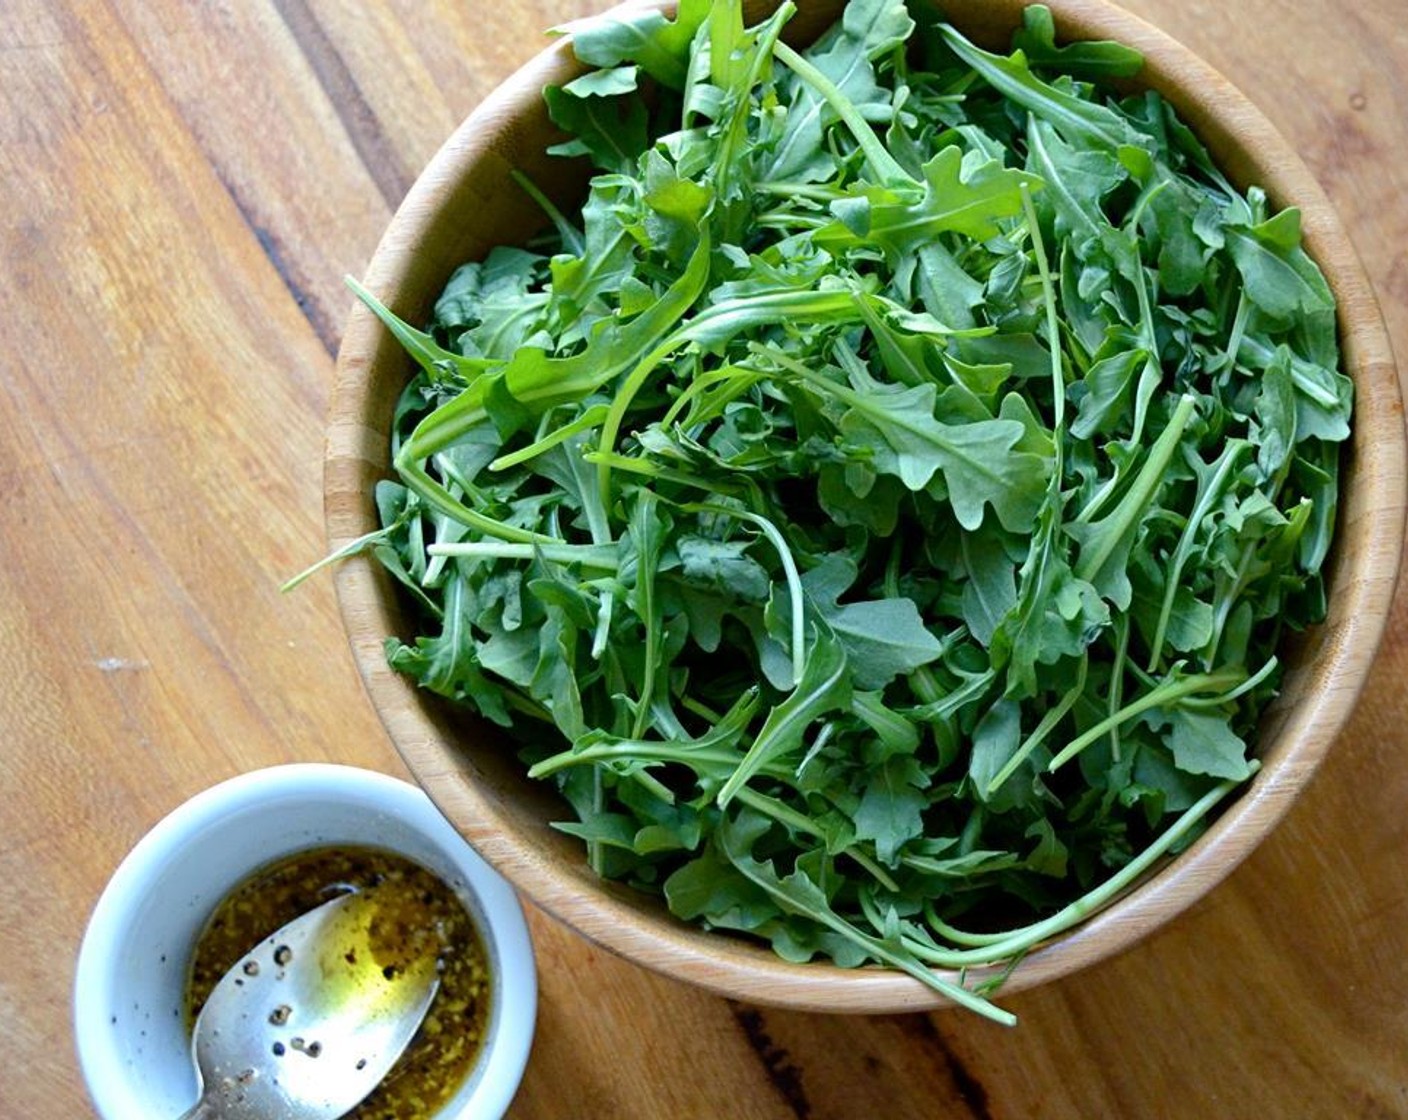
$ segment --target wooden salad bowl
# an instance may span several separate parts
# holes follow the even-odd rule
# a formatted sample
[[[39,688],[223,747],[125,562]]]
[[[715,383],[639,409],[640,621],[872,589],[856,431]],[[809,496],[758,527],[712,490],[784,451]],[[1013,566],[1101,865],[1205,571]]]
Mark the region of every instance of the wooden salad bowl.
[[[1354,432],[1347,450],[1337,538],[1331,560],[1329,617],[1289,651],[1283,691],[1259,730],[1260,771],[1197,842],[1083,925],[1027,954],[1002,987],[1005,994],[1061,977],[1127,949],[1202,897],[1232,871],[1284,816],[1328,752],[1365,682],[1387,619],[1397,575],[1404,525],[1405,443],[1402,407],[1390,344],[1366,276],[1326,197],[1295,150],[1228,80],[1165,34],[1102,0],[1049,0],[1062,39],[1116,39],[1142,51],[1147,63],[1138,81],[1163,93],[1201,137],[1230,179],[1240,187],[1262,185],[1275,205],[1301,208],[1306,249],[1321,266],[1337,299],[1344,364],[1357,389]],[[880,1013],[937,1008],[943,997],[899,971],[783,962],[768,947],[688,926],[669,914],[662,901],[600,879],[588,868],[582,843],[549,827],[565,808],[548,783],[530,781],[502,735],[463,709],[455,709],[388,668],[382,652],[386,635],[409,635],[403,601],[374,559],[358,556],[339,565],[334,578],[351,646],[371,699],[399,753],[425,790],[470,843],[532,901],[601,946],[640,964],[730,997],[815,1011]],[[584,186],[543,150],[555,136],[540,91],[582,71],[564,38],[504,82],[453,134],[408,193],[369,264],[365,285],[404,319],[421,324],[454,268],[499,244],[521,242],[540,224],[539,214],[509,178],[517,167],[569,204]],[[359,305],[346,325],[330,419],[325,476],[326,521],[333,549],[377,527],[372,487],[389,473],[388,434],[395,402],[413,364],[372,314]],[[947,18],[980,43],[1005,48],[1024,0],[943,0]],[[788,36],[801,42],[838,18],[841,0],[808,0]],[[757,18],[771,6],[755,2],[749,14]]]

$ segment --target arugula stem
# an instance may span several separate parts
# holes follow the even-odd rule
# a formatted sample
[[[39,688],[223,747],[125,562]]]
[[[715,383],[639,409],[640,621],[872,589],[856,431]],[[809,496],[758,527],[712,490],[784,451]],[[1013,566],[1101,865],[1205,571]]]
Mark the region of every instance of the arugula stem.
[[[484,325],[481,343],[486,354],[505,360],[507,356],[500,351],[512,351],[513,343],[504,341],[512,338],[517,332],[518,326],[526,320],[530,325],[540,316],[543,308],[547,305],[547,298],[536,301],[524,301],[519,307],[496,318],[492,326]],[[530,329],[525,327],[522,333],[526,334],[531,333]]]
[[[732,188],[731,177],[738,168],[739,160],[736,152],[747,144],[747,127],[752,107],[751,100],[747,95],[760,82],[764,68],[771,62],[775,46],[784,25],[797,10],[792,0],[784,0],[758,32],[748,50],[749,60],[747,72],[736,91],[736,101],[730,121],[722,133],[714,164],[713,178],[718,195],[728,199]],[[711,63],[716,68],[722,63],[725,44],[720,42],[718,58],[711,53]],[[726,229],[726,240],[737,241],[738,230]],[[725,86],[717,72],[713,75],[718,86]]]
[[[598,442],[598,454],[611,453],[621,425],[632,400],[659,364],[683,342],[678,331],[672,333],[640,360],[621,384],[602,422]],[[599,492],[602,505],[609,509],[611,505],[611,464],[600,458],[597,462]]]
[[[659,671],[660,621],[656,611],[655,581],[658,573],[658,539],[653,538],[657,498],[649,489],[642,487],[638,492],[637,503],[633,517],[632,530],[637,556],[635,567],[636,610],[645,629],[645,648],[644,665],[638,690],[637,710],[631,733],[633,738],[642,738],[649,723],[657,675]]]
[[[997,470],[982,454],[973,452],[950,433],[962,431],[963,425],[950,425],[933,418],[931,414],[926,419],[921,416],[882,414],[892,427],[938,448],[953,461],[961,462],[968,471],[994,480],[998,478]],[[766,356],[799,378],[805,386],[824,396],[830,396],[848,405],[861,415],[869,417],[881,412],[872,398],[848,385],[840,384],[792,359],[774,348],[756,343],[749,343],[750,352]],[[1001,425],[1007,421],[995,420],[986,422]]]
[[[1279,661],[1273,654],[1259,669],[1240,684],[1226,693],[1207,698],[1189,697],[1182,700],[1181,706],[1191,708],[1216,708],[1223,707],[1236,700],[1262,683],[1275,672],[1279,665]]]
[[[505,701],[507,706],[526,716],[547,724],[556,730],[556,724],[551,713],[540,704],[522,693],[519,688],[505,688]]]
[[[1114,658],[1108,685],[1107,708],[1107,717],[1113,717],[1120,709],[1123,702],[1124,681],[1128,664],[1128,646],[1130,630],[1128,615],[1121,615],[1112,624],[1115,634]],[[1111,756],[1117,763],[1121,758],[1120,721],[1114,721],[1109,728]]]
[[[772,818],[787,827],[810,837],[825,841],[826,832],[809,817],[793,809],[782,802],[748,787],[741,787],[736,796],[738,801]],[[838,854],[847,855],[877,880],[887,890],[898,892],[900,887],[882,866],[872,859],[856,845],[852,844],[842,849]]]
[[[716,802],[722,810],[763,766],[799,746],[807,727],[819,717],[848,704],[850,687],[845,650],[833,638],[816,642],[802,677],[790,693],[771,709],[745,754],[717,794]]]
[[[443,515],[489,537],[505,541],[524,543],[564,543],[547,536],[501,522],[468,507],[429,474],[421,464],[409,461],[397,462],[397,471],[408,487],[430,506]]]
[[[630,772],[629,778],[658,799],[668,805],[675,805],[676,799],[673,791],[666,786],[646,770],[642,769]]]
[[[1042,137],[1035,114],[1029,112],[1026,133],[1029,150],[1036,160],[1047,189],[1053,192],[1064,205],[1061,212],[1078,220],[1085,233],[1090,236],[1099,237],[1102,231],[1084,207],[1073,196],[1065,178],[1057,168]],[[1039,236],[1035,231],[1036,223],[1034,212],[1024,197],[1024,206],[1035,239]],[[1044,251],[1039,251],[1038,256],[1044,278],[1047,269]],[[1024,196],[1029,193],[1024,182],[1023,187]]]
[[[692,512],[702,512],[744,521],[757,526],[779,555],[788,589],[791,614],[791,656],[794,688],[802,681],[806,659],[805,638],[805,600],[799,572],[787,542],[775,525],[765,517],[747,510],[710,503],[691,503],[680,507]]]
[[[608,589],[601,594],[590,654],[593,660],[599,661],[603,658],[608,646],[615,601],[614,593]]]
[[[528,776],[535,779],[547,777],[576,766],[604,763],[651,762],[680,764],[710,777],[722,777],[721,771],[730,771],[742,759],[737,751],[718,748],[697,748],[688,743],[630,739],[603,743],[562,751],[536,763],[529,769]],[[787,768],[766,766],[760,772],[781,780],[787,780]]]
[[[592,803],[593,817],[599,820],[604,810],[605,802],[605,792],[602,769],[594,766],[592,773]],[[593,872],[599,877],[604,876],[605,864],[605,854],[604,847],[600,840],[594,838],[587,841],[588,863]]]
[[[702,710],[712,727],[696,739],[681,738],[677,740],[616,739],[596,742],[586,746],[574,746],[538,762],[529,771],[530,777],[544,777],[571,766],[612,762],[672,762],[682,764],[700,775],[720,779],[735,768],[741,757],[733,747],[754,718],[759,700],[759,692],[755,685],[742,694],[726,714]],[[788,770],[765,763],[758,771],[785,782],[789,779]],[[696,707],[684,697],[686,707]]]
[[[280,592],[288,592],[297,587],[310,577],[327,567],[351,557],[389,539],[393,532],[405,525],[410,515],[404,511],[395,520],[378,529],[362,535],[350,541],[284,582],[280,587]]]
[[[1155,198],[1169,188],[1171,180],[1165,177],[1150,183],[1140,194],[1125,220],[1125,227],[1131,229],[1137,229],[1145,211]]]
[[[1163,375],[1157,356],[1159,352],[1157,334],[1150,301],[1146,273],[1136,249],[1133,276],[1140,313],[1140,329],[1146,358],[1135,393],[1133,426],[1131,440],[1135,442],[1141,442],[1147,417],[1149,396]]]
[[[1202,692],[1210,692],[1241,683],[1246,675],[1238,669],[1225,668],[1216,672],[1181,676],[1172,676],[1153,689],[1108,716],[1074,739],[1053,758],[1047,769],[1053,772],[1107,733],[1148,710],[1174,705],[1185,697]]]
[[[649,478],[711,493],[741,496],[746,492],[745,486],[730,479],[720,478],[707,480],[689,472],[659,465],[651,459],[612,452],[608,453],[589,451],[582,455],[583,462],[592,465],[608,464],[612,470]]]
[[[722,719],[723,715],[707,705],[702,701],[688,693],[683,693],[679,698],[682,706],[688,711],[706,720],[712,724],[716,724]]]
[[[1028,182],[1022,181],[1019,185],[1023,209],[1030,233],[1041,285],[1051,363],[1053,402],[1052,438],[1055,448],[1054,472],[1059,478],[1062,473],[1062,446],[1064,435],[1065,390],[1059,318],[1049,263]]]
[[[1313,373],[1316,368],[1313,364],[1297,360],[1293,352],[1291,366],[1292,379],[1297,391],[1324,408],[1333,409],[1340,403],[1332,388],[1328,389],[1307,373],[1307,368]],[[1264,367],[1274,360],[1275,351],[1265,340],[1250,334],[1245,334],[1239,346],[1239,352],[1245,350],[1259,367]]]
[[[910,672],[907,678],[918,700],[925,705],[935,705],[942,697],[943,693],[929,665],[920,665]],[[885,596],[892,599],[900,597],[899,574],[903,541],[899,535],[893,541],[884,572],[882,588]],[[954,632],[944,638],[944,652],[948,651],[966,632],[966,627],[961,626]]]
[[[910,721],[887,708],[880,693],[873,693],[857,691],[852,694],[851,711],[868,727],[888,742],[912,741],[911,748],[918,745],[920,734]]]
[[[1025,927],[1000,934],[962,933],[967,943],[984,942],[981,948],[962,950],[935,950],[914,938],[904,938],[905,946],[918,957],[948,968],[997,966],[1012,956],[1029,950],[1045,940],[1070,928],[1105,906],[1135,882],[1229,794],[1247,779],[1221,781],[1191,806],[1151,844],[1107,880],[1049,917]],[[1253,759],[1248,763],[1251,775],[1260,770],[1260,761]]]
[[[554,226],[566,250],[575,256],[584,256],[586,251],[582,233],[570,222],[550,199],[519,169],[511,167],[509,174],[516,184],[543,210]]]
[[[788,198],[804,198],[809,200],[828,203],[846,197],[845,193],[833,187],[817,184],[781,181],[763,181],[755,184],[754,189],[765,194]]]
[[[556,403],[579,402],[637,362],[665,332],[669,332],[696,301],[708,278],[711,250],[706,226],[685,270],[654,304],[622,326],[614,320],[592,335],[584,349],[568,358],[550,358],[527,346],[506,363],[481,362],[461,393],[421,420],[398,450],[394,464],[414,489],[419,489],[425,479],[414,474],[417,464],[456,442],[488,419],[485,367],[493,368],[501,390],[527,411],[540,411]],[[410,329],[379,305],[353,281],[355,289],[405,345]],[[419,355],[426,347],[417,341]]]
[[[917,698],[925,705],[936,705],[943,697],[943,692],[936,678],[928,666],[919,666],[909,674],[908,679],[914,689]]]
[[[1237,305],[1224,354],[1224,360],[1229,371],[1235,366],[1249,320],[1252,305],[1246,294],[1245,286],[1239,292]]]
[[[1038,724],[991,780],[986,791],[988,797],[993,796],[1027,759],[1046,739],[1084,693],[1089,661],[1088,650],[1080,656],[1077,680],[1074,686],[1065,692],[1059,702],[1045,713]]]
[[[974,803],[971,807],[967,818],[959,836],[959,853],[964,855],[968,854],[976,849],[988,814],[984,805],[980,803]]]
[[[811,744],[795,768],[794,777],[799,780],[808,765],[824,748],[836,732],[836,722],[827,720],[823,722]]]
[[[997,671],[991,667],[967,678],[963,684],[942,695],[934,702],[925,704],[914,712],[915,718],[927,721],[943,722],[950,718],[969,703],[980,697],[997,678]]]
[[[1111,112],[1039,80],[1020,56],[1004,56],[990,53],[976,46],[950,24],[939,25],[940,33],[951,50],[989,84],[1011,101],[1055,125],[1067,136],[1078,136],[1114,152],[1126,140],[1126,130],[1121,119]]]
[[[575,419],[554,429],[536,441],[516,451],[497,457],[487,465],[490,471],[501,471],[527,462],[583,432],[588,431],[600,424],[607,412],[607,405],[599,404],[586,409]]]
[[[973,949],[981,949],[993,945],[1002,943],[1011,936],[1011,932],[985,933],[964,931],[949,924],[940,918],[932,900],[926,900],[924,908],[925,921],[933,931],[954,944]],[[936,956],[948,956],[936,953]]]
[[[1095,518],[1118,487],[1123,478],[1118,470],[1106,480],[1092,497],[1085,507],[1078,511],[1068,524],[1073,525],[1087,524]]]
[[[1203,664],[1210,667],[1216,659],[1228,620],[1239,602],[1248,580],[1249,572],[1256,555],[1256,541],[1247,541],[1244,545],[1229,587],[1224,591],[1220,591],[1214,603],[1214,616],[1213,635],[1203,656]]]
[[[600,571],[615,572],[619,568],[616,545],[574,544],[544,540],[533,544],[492,541],[432,543],[425,548],[429,555],[473,559],[510,559],[524,561],[532,561],[540,556],[556,563],[577,564]]]
[[[874,958],[901,970],[958,1004],[1005,1025],[1015,1025],[1015,1017],[991,1004],[988,1000],[937,974],[923,966],[912,951],[904,952],[892,948],[888,940],[882,940],[860,930],[828,908],[801,906],[798,901],[773,875],[762,873],[762,867],[742,853],[734,852],[728,844],[726,828],[720,835],[720,847],[724,855],[746,877],[774,898],[786,910],[802,913],[862,948]]]
[[[755,216],[752,224],[757,228],[770,228],[784,230],[795,233],[805,230],[819,230],[829,228],[834,224],[834,219],[829,216],[799,214],[788,209],[761,213]]]
[[[1163,648],[1183,570],[1193,551],[1199,528],[1224,490],[1241,455],[1252,446],[1247,440],[1233,439],[1228,442],[1209,476],[1199,479],[1202,484],[1167,567],[1165,590],[1147,664],[1148,671],[1155,672]]]
[[[409,325],[392,312],[355,278],[349,275],[344,278],[345,284],[368,309],[372,311],[403,347],[418,363],[432,382],[441,384],[456,383],[468,386],[496,364],[493,360],[484,358],[470,358],[440,347],[432,336]]]
[[[1192,396],[1186,394],[1181,397],[1167,426],[1150,449],[1145,462],[1122,500],[1099,526],[1099,531],[1092,535],[1093,547],[1083,547],[1074,570],[1078,578],[1089,581],[1098,573],[1124,539],[1134,529],[1154,494],[1165,479],[1168,466],[1178,446],[1184,431],[1194,412],[1196,403]]]
[[[852,101],[823,73],[784,42],[778,41],[774,46],[774,56],[791,70],[829,104],[854,137],[872,168],[885,185],[919,187],[917,183],[889,152],[872,127],[862,116]]]
[[[686,430],[701,425],[721,413],[724,406],[758,383],[767,379],[767,374],[745,366],[730,365],[695,376],[657,424],[663,430],[669,430],[686,408],[692,408],[684,423]],[[717,386],[721,390],[704,405],[702,415],[696,415],[692,409],[695,401]]]
[[[807,322],[848,321],[860,315],[850,291],[815,290],[770,292],[713,304],[669,334],[637,363],[621,384],[602,423],[598,444],[599,453],[608,454],[612,452],[627,411],[655,369],[675,350],[689,343],[722,335],[728,337],[747,327],[780,321]],[[603,460],[598,462],[598,482],[603,505],[610,509],[610,463]],[[696,253],[707,250],[708,237],[705,231]]]

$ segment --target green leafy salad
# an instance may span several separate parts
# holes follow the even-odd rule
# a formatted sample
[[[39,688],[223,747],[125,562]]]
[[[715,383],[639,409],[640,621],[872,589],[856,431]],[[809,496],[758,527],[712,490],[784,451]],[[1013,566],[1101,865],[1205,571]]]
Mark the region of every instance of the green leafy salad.
[[[1192,839],[1257,766],[1249,743],[1278,682],[1277,641],[1324,615],[1323,565],[1335,523],[1339,445],[1349,434],[1351,383],[1339,370],[1333,297],[1302,246],[1298,213],[1233,187],[1158,94],[1116,92],[1106,83],[1138,74],[1141,56],[1113,42],[1056,44],[1049,10],[1030,7],[1007,55],[981,50],[921,2],[851,0],[840,21],[804,52],[783,43],[793,3],[749,29],[737,1],[684,0],[675,19],[651,11],[583,25],[572,42],[590,72],[545,94],[566,157],[585,157],[597,170],[579,212],[560,213],[537,182],[518,181],[550,232],[525,247],[503,246],[456,271],[423,332],[360,292],[420,365],[394,415],[395,473],[375,493],[384,528],[352,546],[373,551],[413,598],[423,636],[386,644],[392,666],[509,731],[532,775],[561,789],[565,821],[600,874],[661,895],[679,918],[765,940],[782,958],[896,967],[984,1014],[1011,1021],[985,998],[1023,953],[1078,922]]]

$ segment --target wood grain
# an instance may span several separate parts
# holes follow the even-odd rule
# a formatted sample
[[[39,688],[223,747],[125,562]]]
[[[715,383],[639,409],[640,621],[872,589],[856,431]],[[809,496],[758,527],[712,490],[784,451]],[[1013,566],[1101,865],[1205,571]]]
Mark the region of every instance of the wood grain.
[[[0,529],[0,960],[0,1116],[60,1120],[92,1115],[77,1075],[68,1019],[73,956],[88,912],[120,856],[166,811],[215,780],[271,762],[328,759],[401,772],[355,676],[327,580],[282,597],[276,587],[322,549],[321,456],[333,357],[348,306],[340,276],[364,269],[402,189],[471,106],[541,45],[540,29],[605,3],[499,1],[11,0],[0,13]],[[754,1117],[1408,1117],[1408,813],[1408,601],[1401,592],[1365,696],[1318,776],[1268,842],[1194,911],[1117,961],[1009,1002],[1023,1022],[1010,1032],[953,1013],[844,1019],[735,1005],[627,965],[536,916],[543,994],[536,1052],[512,1115],[518,1118],[707,1116]],[[1126,7],[1189,44],[1239,85],[1301,151],[1356,241],[1400,352],[1408,352],[1408,87],[1408,48],[1398,0],[1212,3],[1208,0],[1126,0]]]

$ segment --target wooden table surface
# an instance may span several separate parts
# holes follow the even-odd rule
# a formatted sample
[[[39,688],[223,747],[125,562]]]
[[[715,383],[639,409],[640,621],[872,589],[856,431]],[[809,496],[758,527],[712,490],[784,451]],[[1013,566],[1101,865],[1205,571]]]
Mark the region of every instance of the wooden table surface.
[[[209,784],[264,764],[324,759],[402,773],[355,675],[327,579],[281,596],[278,583],[320,554],[323,423],[347,297],[340,277],[361,271],[399,198],[446,135],[488,90],[542,44],[541,30],[606,4],[600,0],[5,0],[0,14],[0,728],[0,1117],[59,1120],[92,1115],[76,1069],[69,1015],[73,960],[90,909],[121,856],[167,811]],[[531,914],[543,985],[535,1052],[511,1115],[516,1118],[839,1117],[1408,1117],[1408,597],[1402,597],[1360,710],[1301,803],[1255,856],[1192,912],[1117,961],[1007,1002],[1022,1022],[1009,1031],[962,1013],[847,1019],[727,1003],[604,955],[539,913]],[[1128,0],[1127,6],[1192,46],[1233,78],[1299,147],[1345,217],[1403,354],[1408,354],[1408,40],[1402,0]]]

